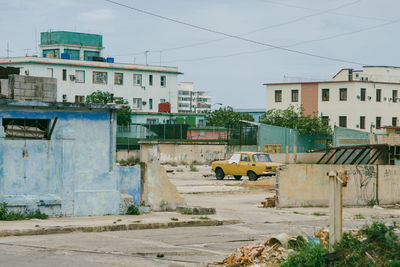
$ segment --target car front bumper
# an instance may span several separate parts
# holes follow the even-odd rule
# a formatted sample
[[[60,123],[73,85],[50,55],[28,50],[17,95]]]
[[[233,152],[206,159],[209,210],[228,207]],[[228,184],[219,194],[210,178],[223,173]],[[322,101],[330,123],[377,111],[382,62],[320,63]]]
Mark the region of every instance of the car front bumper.
[[[268,171],[270,172],[266,171],[261,174],[263,175],[267,175],[265,176],[272,175],[276,175],[276,172]]]

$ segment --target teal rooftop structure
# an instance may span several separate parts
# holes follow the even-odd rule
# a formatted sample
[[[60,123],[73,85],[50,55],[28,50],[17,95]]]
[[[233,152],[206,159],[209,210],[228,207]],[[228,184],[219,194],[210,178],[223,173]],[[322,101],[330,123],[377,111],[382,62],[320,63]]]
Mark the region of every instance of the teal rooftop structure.
[[[41,32],[41,42],[40,44],[41,54],[43,57],[54,58],[66,59],[81,60],[93,60],[93,58],[100,58],[102,54],[103,46],[103,40],[102,35],[97,34],[81,33],[77,32],[61,31],[50,31],[46,32]]]

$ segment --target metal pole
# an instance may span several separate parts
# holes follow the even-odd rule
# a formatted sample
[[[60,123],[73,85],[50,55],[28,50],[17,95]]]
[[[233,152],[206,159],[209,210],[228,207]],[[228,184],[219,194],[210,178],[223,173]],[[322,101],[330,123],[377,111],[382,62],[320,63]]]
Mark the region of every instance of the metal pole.
[[[338,174],[334,171],[330,171],[327,175],[329,176],[329,208],[330,212],[329,225],[329,231],[330,235],[329,240],[329,248],[330,252],[333,252],[333,245],[341,240],[342,232],[342,220],[343,216],[342,211],[342,180],[338,178]]]

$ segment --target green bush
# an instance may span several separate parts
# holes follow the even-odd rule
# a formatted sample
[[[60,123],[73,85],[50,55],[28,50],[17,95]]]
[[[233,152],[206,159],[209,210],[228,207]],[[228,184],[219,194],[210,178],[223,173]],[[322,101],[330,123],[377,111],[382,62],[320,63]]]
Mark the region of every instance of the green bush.
[[[287,267],[316,267],[325,266],[324,259],[324,255],[328,253],[328,249],[319,244],[314,246],[310,245],[303,246],[299,246],[295,252],[289,256],[288,260],[280,266]]]
[[[29,211],[25,213],[9,211],[7,207],[7,203],[3,202],[4,203],[0,203],[0,219],[1,221],[5,221],[22,220],[35,218],[40,219],[47,219],[48,215],[44,213],[42,213],[38,208],[34,213],[33,211]]]
[[[126,214],[127,215],[140,215],[140,212],[138,206],[134,205],[130,205],[132,206],[129,206],[127,211]]]

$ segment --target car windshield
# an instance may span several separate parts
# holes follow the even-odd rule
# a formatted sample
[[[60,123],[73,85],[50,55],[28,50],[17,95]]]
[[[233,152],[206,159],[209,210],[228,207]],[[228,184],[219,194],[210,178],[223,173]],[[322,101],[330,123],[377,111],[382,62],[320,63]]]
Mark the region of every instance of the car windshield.
[[[257,154],[253,155],[253,161],[256,162],[270,162],[272,161],[269,155],[267,154]]]

